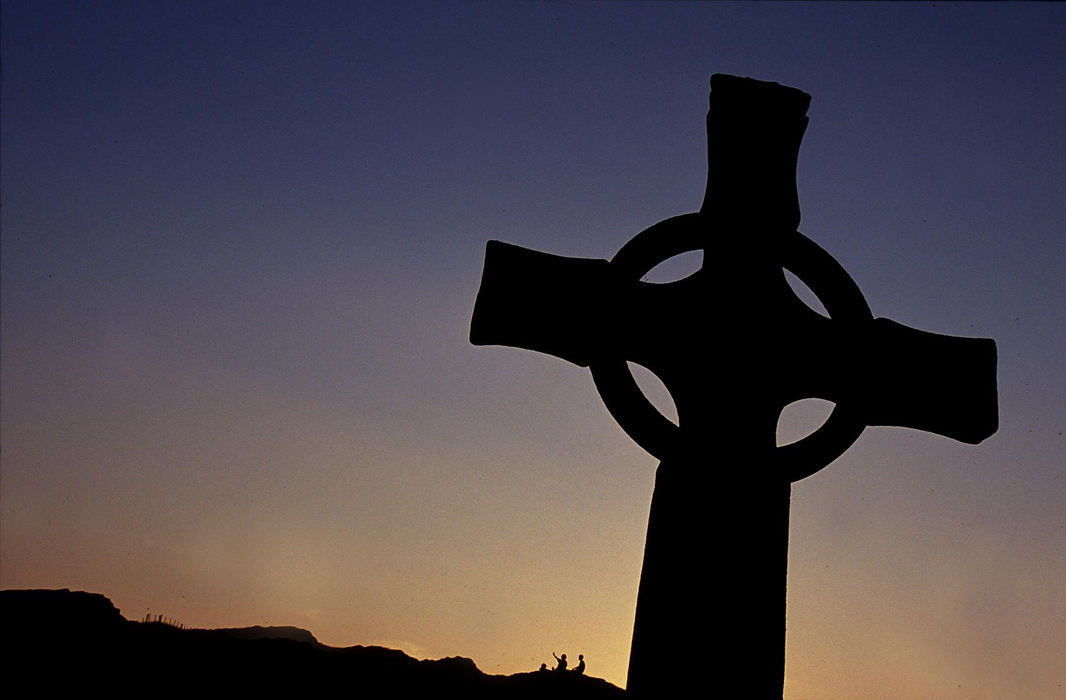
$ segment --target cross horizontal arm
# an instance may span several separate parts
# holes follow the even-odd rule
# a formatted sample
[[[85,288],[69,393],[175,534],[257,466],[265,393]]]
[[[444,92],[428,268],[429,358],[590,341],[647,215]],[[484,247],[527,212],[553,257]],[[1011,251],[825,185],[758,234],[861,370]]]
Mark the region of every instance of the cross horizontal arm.
[[[947,336],[914,329],[884,318],[874,320],[860,341],[859,363],[861,370],[851,400],[867,425],[896,426],[923,430],[975,445],[993,434],[998,428],[997,378],[996,374],[997,354],[995,342],[991,339]]]
[[[482,282],[476,299],[470,330],[470,341],[476,345],[502,345],[544,352],[584,367],[597,357],[602,347],[610,342],[611,291],[614,275],[607,260],[556,256],[493,240],[488,242]]]
[[[801,398],[823,398],[846,406],[849,414],[865,425],[902,427],[923,430],[974,445],[997,431],[998,419],[995,342],[989,339],[948,336],[914,329],[888,319],[880,318],[836,327],[830,320],[809,324],[802,334],[792,335],[803,340],[787,346],[788,352],[778,360],[784,368],[771,384],[781,406]]]

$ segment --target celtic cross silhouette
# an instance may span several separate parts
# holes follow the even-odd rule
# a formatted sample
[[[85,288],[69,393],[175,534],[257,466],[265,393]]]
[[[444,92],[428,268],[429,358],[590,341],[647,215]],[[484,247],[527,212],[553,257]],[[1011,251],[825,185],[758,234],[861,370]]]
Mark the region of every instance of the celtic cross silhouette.
[[[637,234],[609,260],[561,257],[490,240],[470,330],[471,343],[503,345],[544,352],[588,368],[606,407],[626,433],[658,460],[636,608],[627,690],[632,697],[688,697],[703,691],[719,697],[782,698],[784,673],[786,575],[791,484],[827,466],[851,446],[868,425],[916,428],[975,445],[998,429],[995,341],[933,334],[873,316],[860,288],[829,254],[797,230],[800,218],[795,171],[811,96],[793,87],[719,74],[713,76],[707,121],[709,173],[705,198],[700,211],[667,219]],[[823,398],[836,404],[825,423],[810,436],[789,445],[776,445],[776,426],[783,407],[803,398]],[[644,365],[662,380],[677,408],[677,425],[660,414],[639,389],[626,362]],[[684,279],[662,285],[641,281],[652,268],[675,255],[702,249],[703,267]],[[812,310],[791,291],[784,270],[800,278],[825,306],[828,318]]]

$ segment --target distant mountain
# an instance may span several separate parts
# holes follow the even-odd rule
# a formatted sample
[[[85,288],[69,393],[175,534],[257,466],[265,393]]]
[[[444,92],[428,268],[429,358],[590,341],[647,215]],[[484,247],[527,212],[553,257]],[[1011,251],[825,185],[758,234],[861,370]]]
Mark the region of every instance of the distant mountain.
[[[263,627],[258,625],[244,628],[222,628],[214,631],[224,633],[234,638],[247,640],[264,639],[286,639],[318,645],[318,641],[311,632],[300,628],[288,626],[279,626]]]
[[[127,621],[105,595],[63,590],[0,590],[0,633],[5,694],[20,687],[22,696],[50,697],[100,691],[110,697],[204,696],[265,697],[329,695],[342,694],[351,698],[427,698],[600,700],[625,698],[625,691],[601,679],[569,673],[535,672],[506,676],[485,674],[468,658],[455,657],[436,660],[417,660],[400,651],[375,646],[331,647],[319,643],[309,631],[293,627],[255,627],[227,629],[182,629],[165,623]]]

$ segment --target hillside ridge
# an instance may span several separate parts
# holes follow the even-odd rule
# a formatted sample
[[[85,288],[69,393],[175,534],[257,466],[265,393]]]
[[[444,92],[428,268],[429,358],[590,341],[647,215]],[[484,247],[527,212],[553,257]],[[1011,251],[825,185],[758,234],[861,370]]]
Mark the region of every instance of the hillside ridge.
[[[486,675],[467,657],[418,660],[401,651],[378,646],[331,647],[320,643],[310,631],[291,626],[206,629],[183,628],[160,621],[128,621],[105,595],[65,589],[0,590],[0,636],[3,640],[3,665],[10,679],[29,681],[40,692],[100,690],[123,696],[143,695],[146,689],[164,687],[168,694],[197,693],[212,696],[255,693],[275,697],[295,693],[351,693],[358,697],[373,697],[549,698],[592,700],[625,697],[625,691],[601,679],[577,674],[542,671],[504,675]]]

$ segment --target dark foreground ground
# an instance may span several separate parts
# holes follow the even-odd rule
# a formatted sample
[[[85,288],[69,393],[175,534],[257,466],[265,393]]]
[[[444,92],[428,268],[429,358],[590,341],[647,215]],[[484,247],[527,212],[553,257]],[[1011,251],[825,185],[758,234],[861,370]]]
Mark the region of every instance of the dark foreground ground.
[[[181,629],[164,623],[127,621],[105,596],[65,590],[0,590],[1,691],[6,695],[15,688],[24,697],[77,697],[99,693],[109,697],[283,697],[412,698],[547,698],[595,700],[626,697],[623,690],[600,679],[568,673],[536,672],[503,676],[483,674],[470,659],[456,657],[437,660],[416,660],[399,651],[378,647],[328,647],[317,642],[310,632],[291,627],[214,630]]]

